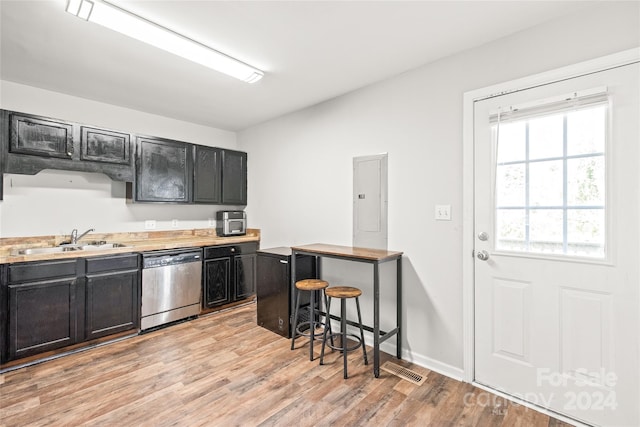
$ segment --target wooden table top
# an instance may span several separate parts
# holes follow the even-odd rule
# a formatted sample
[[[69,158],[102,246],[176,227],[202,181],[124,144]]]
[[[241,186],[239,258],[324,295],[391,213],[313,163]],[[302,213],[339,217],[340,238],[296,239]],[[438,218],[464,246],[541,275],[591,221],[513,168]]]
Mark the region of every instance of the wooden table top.
[[[291,250],[302,251],[322,255],[326,255],[356,259],[376,261],[385,261],[398,258],[402,256],[403,252],[383,250],[379,249],[344,246],[317,243],[299,246],[293,246]]]

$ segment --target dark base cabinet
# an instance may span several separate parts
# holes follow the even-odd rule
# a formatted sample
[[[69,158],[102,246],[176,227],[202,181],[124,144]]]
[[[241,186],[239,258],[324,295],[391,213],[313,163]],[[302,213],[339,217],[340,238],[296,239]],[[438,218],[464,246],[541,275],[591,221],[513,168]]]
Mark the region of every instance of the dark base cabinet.
[[[139,255],[135,254],[90,258],[86,260],[86,293],[85,322],[85,339],[89,340],[129,330],[138,328],[140,319],[140,300],[139,295],[140,285]]]
[[[82,295],[77,283],[77,260],[66,260],[10,265],[8,271],[8,348],[7,361],[71,345],[78,341],[78,330],[77,323],[78,309],[77,304]]]
[[[291,249],[287,247],[267,249],[258,251],[257,258],[257,277],[256,284],[257,306],[257,324],[287,338],[291,338],[295,299],[295,294],[290,284],[291,276],[290,264],[291,260]],[[316,258],[312,256],[298,255],[296,259],[296,277],[301,280],[305,278],[316,278]],[[301,293],[301,308],[299,317],[303,320],[309,320],[309,292]]]
[[[212,308],[251,297],[255,292],[256,260],[256,252],[258,244],[253,242],[233,245],[204,247],[204,255],[203,274],[204,278],[203,301],[203,308]]]
[[[124,254],[98,257],[18,263],[3,266],[0,270],[3,278],[0,299],[3,305],[0,316],[0,322],[2,327],[0,359],[2,363],[129,330],[139,328],[140,284],[139,254]]]

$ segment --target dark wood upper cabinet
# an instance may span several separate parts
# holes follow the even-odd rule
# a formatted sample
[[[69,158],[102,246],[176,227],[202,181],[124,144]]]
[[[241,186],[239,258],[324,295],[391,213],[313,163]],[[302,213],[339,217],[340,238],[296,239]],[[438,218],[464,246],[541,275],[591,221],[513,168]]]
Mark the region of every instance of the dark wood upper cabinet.
[[[221,150],[218,148],[196,145],[194,152],[194,194],[193,201],[196,203],[220,204],[222,200],[222,191]]]
[[[230,150],[222,150],[222,204],[237,205],[247,205],[247,153]]]
[[[10,143],[9,152],[14,153],[33,155],[44,157],[52,157],[69,159],[72,158],[74,152],[73,137],[73,124],[62,121],[35,116],[27,115],[12,114],[10,124]]]
[[[7,110],[0,110],[0,200],[2,200],[2,173],[9,173],[33,175],[45,169],[103,173],[116,181],[126,181],[126,197],[130,200],[141,202],[186,203],[225,205],[247,205],[247,153],[238,151],[187,143],[149,136],[137,136],[129,133]]]
[[[57,119],[4,110],[0,111],[2,137],[0,141],[2,145],[2,172],[33,175],[45,169],[50,169],[102,173],[117,181],[134,181],[134,172],[132,158],[131,135],[127,133],[92,127]]]
[[[176,141],[145,137],[139,137],[137,142],[136,189],[135,200],[143,202],[170,202],[187,203],[191,201],[192,179],[192,145]]]
[[[131,143],[130,134],[90,127],[81,126],[81,159],[84,160],[120,164],[130,164]]]

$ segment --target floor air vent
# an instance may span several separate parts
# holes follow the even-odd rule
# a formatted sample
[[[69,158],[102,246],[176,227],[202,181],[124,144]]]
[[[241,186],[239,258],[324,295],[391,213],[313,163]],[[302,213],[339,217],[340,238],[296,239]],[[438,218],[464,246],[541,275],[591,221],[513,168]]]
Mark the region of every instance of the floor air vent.
[[[385,362],[381,367],[381,369],[386,371],[410,382],[417,385],[420,385],[425,382],[426,376],[416,373],[416,372],[391,362]]]

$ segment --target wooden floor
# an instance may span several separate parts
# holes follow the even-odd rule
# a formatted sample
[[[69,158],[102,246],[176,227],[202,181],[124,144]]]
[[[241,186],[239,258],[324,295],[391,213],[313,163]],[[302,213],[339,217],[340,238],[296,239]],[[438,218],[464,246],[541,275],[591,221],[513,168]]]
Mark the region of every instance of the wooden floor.
[[[290,341],[256,325],[254,303],[237,309],[211,315],[122,341],[0,375],[0,426],[46,425],[67,426],[85,425],[100,426],[408,426],[564,426],[568,425],[522,406],[516,405],[482,390],[383,354],[383,361],[392,360],[427,376],[426,382],[419,386],[383,371],[378,379],[373,378],[372,367],[363,365],[361,352],[349,353],[349,379],[343,380],[341,359],[338,352],[330,353],[325,366],[308,360],[308,348],[303,340],[296,341],[303,347],[291,352]]]

